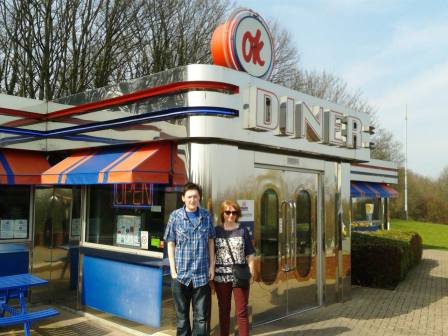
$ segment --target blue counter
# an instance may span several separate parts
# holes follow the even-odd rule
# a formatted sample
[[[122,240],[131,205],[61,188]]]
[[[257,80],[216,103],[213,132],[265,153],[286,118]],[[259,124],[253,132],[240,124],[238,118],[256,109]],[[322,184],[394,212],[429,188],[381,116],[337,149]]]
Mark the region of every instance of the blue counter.
[[[29,253],[28,248],[25,244],[13,243],[0,243],[0,276],[20,274],[29,272]]]
[[[82,302],[87,306],[122,317],[127,319],[154,327],[160,327],[162,306],[162,286],[164,263],[162,259],[156,259],[123,253],[119,253],[101,250],[81,248],[83,257]]]

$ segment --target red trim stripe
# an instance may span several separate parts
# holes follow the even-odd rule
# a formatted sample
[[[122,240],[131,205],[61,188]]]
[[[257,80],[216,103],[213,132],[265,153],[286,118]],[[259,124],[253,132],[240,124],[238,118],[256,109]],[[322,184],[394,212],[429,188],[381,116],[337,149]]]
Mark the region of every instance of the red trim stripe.
[[[190,81],[188,82],[180,82],[172,83],[152,88],[141,90],[133,93],[96,102],[88,103],[53,112],[49,113],[45,119],[47,120],[51,120],[70,115],[95,111],[114,106],[121,105],[135,101],[160,95],[183,91],[194,89],[204,89],[227,90],[233,93],[239,93],[239,87],[235,85],[226,83],[210,81]]]
[[[12,126],[11,124],[16,127],[32,124],[35,120],[52,120],[64,117],[101,110],[106,108],[130,103],[136,101],[162,95],[176,93],[195,89],[206,90],[223,90],[228,91],[232,94],[235,94],[239,92],[239,86],[228,83],[212,81],[186,81],[182,82],[177,82],[138,91],[133,93],[127,94],[121,96],[90,103],[82,104],[68,108],[46,114],[36,114],[34,113],[27,119],[10,122],[8,126]],[[30,112],[15,110],[10,110],[8,115],[19,116],[25,116],[24,113],[29,114]]]
[[[37,120],[41,119],[45,117],[45,114],[38,113],[25,111],[21,110],[0,107],[0,114],[2,115],[6,115],[20,117],[25,117],[31,119],[37,119]]]

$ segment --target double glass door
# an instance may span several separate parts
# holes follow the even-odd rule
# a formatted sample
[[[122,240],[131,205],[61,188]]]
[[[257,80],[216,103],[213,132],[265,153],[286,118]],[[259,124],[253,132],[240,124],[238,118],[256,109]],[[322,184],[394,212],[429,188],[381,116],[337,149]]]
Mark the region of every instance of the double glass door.
[[[35,193],[35,213],[34,246],[32,252],[32,273],[49,281],[49,285],[33,289],[31,298],[32,302],[42,302],[61,303],[76,308],[77,296],[78,265],[80,230],[80,209],[81,199],[79,187],[68,188],[54,187],[48,188],[36,188]]]
[[[256,168],[258,196],[254,231],[257,254],[257,275],[251,290],[251,302],[253,321],[254,325],[271,321],[310,308],[317,307],[319,303],[317,251],[317,239],[319,220],[318,202],[319,196],[319,175],[312,172],[293,171],[274,169]]]

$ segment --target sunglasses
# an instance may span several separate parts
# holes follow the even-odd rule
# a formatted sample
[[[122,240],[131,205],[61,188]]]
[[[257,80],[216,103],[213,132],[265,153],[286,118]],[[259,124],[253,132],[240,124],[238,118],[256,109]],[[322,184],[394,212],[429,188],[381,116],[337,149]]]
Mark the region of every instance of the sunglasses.
[[[230,215],[237,215],[238,214],[237,211],[224,211],[224,214],[229,216]]]

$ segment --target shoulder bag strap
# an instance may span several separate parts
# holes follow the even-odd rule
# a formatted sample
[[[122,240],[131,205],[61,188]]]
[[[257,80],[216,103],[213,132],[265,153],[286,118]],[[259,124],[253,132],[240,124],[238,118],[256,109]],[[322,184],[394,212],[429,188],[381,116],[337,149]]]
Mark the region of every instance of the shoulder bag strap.
[[[228,249],[230,253],[230,254],[233,264],[235,264],[235,260],[230,246],[227,235],[225,238],[225,239]]]

